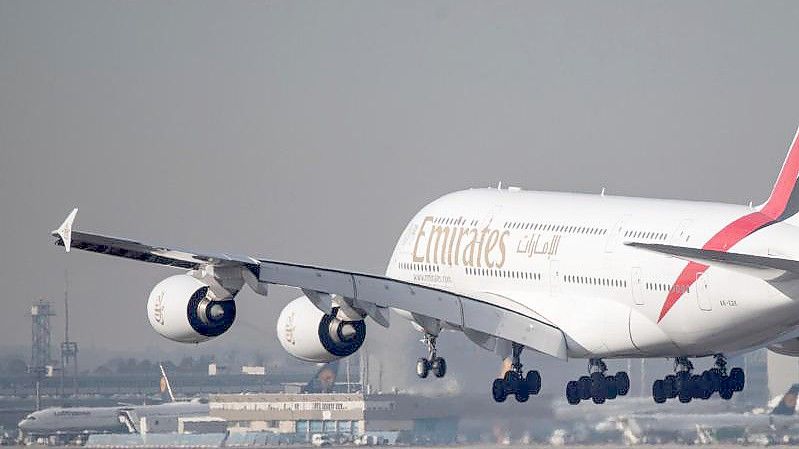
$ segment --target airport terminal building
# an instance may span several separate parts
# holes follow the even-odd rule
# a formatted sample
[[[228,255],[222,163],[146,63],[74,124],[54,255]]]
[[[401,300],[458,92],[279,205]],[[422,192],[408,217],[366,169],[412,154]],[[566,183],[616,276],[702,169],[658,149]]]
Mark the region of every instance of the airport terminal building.
[[[378,435],[389,441],[396,440],[407,442],[420,441],[442,443],[450,443],[455,441],[458,425],[456,413],[447,400],[403,394],[378,394],[366,395],[359,393],[339,393],[299,394],[285,393],[263,394],[220,394],[210,396],[209,403],[211,416],[227,420],[229,432],[242,432],[265,431],[283,435],[295,441],[310,441],[312,435],[322,433],[328,434],[340,441],[352,441],[355,437],[365,435]]]

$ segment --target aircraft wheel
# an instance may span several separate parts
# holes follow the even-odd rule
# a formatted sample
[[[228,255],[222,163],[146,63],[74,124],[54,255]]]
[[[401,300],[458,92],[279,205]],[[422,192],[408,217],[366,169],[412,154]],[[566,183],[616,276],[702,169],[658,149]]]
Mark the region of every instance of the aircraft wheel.
[[[446,372],[446,368],[447,368],[445,359],[440,357],[436,357],[431,364],[431,369],[437,378],[441,378],[445,376]]]
[[[530,370],[532,371],[528,371],[526,378],[526,382],[531,395],[537,395],[540,391],[542,383],[541,381],[541,377],[539,372],[535,370]]]
[[[667,399],[671,399],[675,398],[677,394],[676,383],[676,377],[673,375],[668,375],[663,379],[664,387],[664,393]]]
[[[618,390],[617,381],[614,376],[606,376],[605,379],[606,391],[605,391],[607,399],[612,400],[616,398],[618,394]]]
[[[507,397],[507,391],[505,387],[505,380],[497,378],[493,381],[492,388],[492,394],[493,398],[496,402],[500,403],[505,401]]]
[[[732,397],[734,392],[729,378],[725,376],[726,377],[722,377],[719,392],[720,397],[725,400],[730,400]]]
[[[629,392],[630,384],[630,380],[628,374],[623,371],[619,371],[615,376],[615,378],[619,396],[625,396]]]
[[[517,402],[524,403],[529,399],[530,393],[528,386],[526,382],[518,382],[514,392],[514,395]]]
[[[592,381],[590,377],[586,376],[581,376],[577,382],[578,382],[580,397],[581,400],[587,400],[591,398],[591,389]]]
[[[430,362],[425,358],[418,358],[416,365],[416,372],[417,376],[421,378],[425,378],[428,376],[431,366]]]
[[[738,392],[743,391],[745,384],[745,373],[741,368],[735,367],[730,372],[729,377],[732,383],[732,387],[733,391]]]
[[[667,397],[663,380],[658,379],[654,381],[652,388],[652,395],[655,403],[661,404],[666,402]]]
[[[580,390],[580,386],[578,382],[572,380],[567,383],[566,388],[566,394],[567,402],[572,405],[578,405],[581,399]]]

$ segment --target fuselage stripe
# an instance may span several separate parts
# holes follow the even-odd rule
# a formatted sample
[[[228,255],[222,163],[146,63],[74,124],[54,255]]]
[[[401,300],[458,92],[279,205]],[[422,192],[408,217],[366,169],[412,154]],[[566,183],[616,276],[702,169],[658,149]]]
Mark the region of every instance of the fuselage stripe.
[[[751,213],[737,219],[723,228],[707,241],[702,249],[727,252],[733,246],[752,233],[769,225],[783,220],[797,213],[796,209],[799,205],[795,188],[799,169],[799,132],[797,132],[782,168],[768,200],[758,212]],[[695,262],[689,262],[677,277],[674,287],[670,290],[662,307],[658,320],[659,323],[668,312],[696,281],[709,266]]]

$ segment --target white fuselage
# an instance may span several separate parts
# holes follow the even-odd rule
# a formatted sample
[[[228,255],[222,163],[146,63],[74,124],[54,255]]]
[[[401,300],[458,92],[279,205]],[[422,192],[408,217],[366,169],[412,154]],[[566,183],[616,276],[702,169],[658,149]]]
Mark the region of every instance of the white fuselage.
[[[476,189],[451,193],[425,206],[404,229],[391,258],[386,275],[408,281],[479,296],[556,324],[567,335],[568,357],[701,356],[761,347],[795,330],[799,322],[799,289],[789,281],[778,285],[737,271],[708,267],[693,284],[674,285],[688,261],[624,245],[629,241],[699,248],[731,222],[754,211],[750,207],[715,203],[494,189]],[[735,252],[796,259],[799,255],[799,228],[779,221],[733,243]],[[673,305],[664,312],[664,304],[671,293]]]

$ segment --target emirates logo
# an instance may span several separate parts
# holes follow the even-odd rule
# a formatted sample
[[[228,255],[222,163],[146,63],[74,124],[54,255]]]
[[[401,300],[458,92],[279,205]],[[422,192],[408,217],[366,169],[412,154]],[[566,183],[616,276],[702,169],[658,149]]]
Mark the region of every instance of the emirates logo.
[[[153,305],[153,317],[157,323],[163,326],[165,324],[164,315],[164,292],[162,291],[156,298]]]
[[[284,330],[285,339],[289,344],[294,345],[296,344],[295,335],[295,331],[296,327],[294,323],[294,313],[291,313],[287,318]]]

